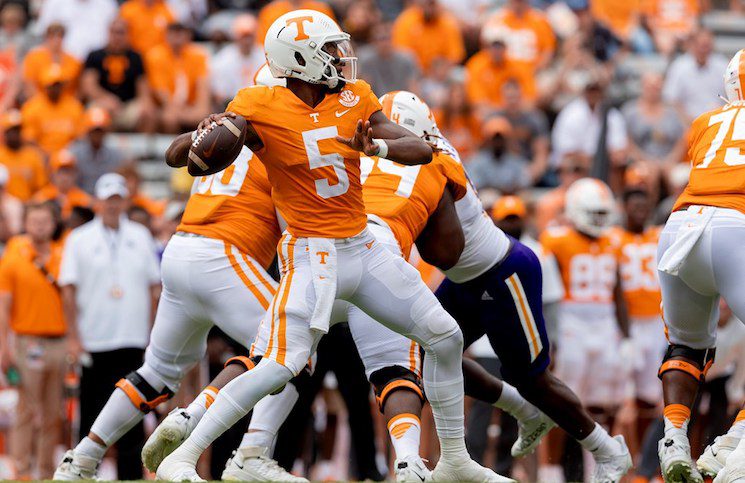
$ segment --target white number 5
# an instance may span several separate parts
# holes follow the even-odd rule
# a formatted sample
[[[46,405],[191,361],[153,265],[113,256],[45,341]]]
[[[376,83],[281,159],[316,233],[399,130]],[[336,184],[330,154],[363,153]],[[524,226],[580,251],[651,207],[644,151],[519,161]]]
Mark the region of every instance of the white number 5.
[[[337,153],[321,154],[318,144],[319,141],[327,139],[333,139],[337,136],[338,132],[336,125],[307,131],[302,133],[304,143],[309,163],[310,169],[315,169],[323,167],[332,166],[338,182],[332,186],[327,178],[314,180],[317,194],[325,199],[343,195],[348,191],[349,185],[349,179],[345,168],[344,159],[341,155]]]

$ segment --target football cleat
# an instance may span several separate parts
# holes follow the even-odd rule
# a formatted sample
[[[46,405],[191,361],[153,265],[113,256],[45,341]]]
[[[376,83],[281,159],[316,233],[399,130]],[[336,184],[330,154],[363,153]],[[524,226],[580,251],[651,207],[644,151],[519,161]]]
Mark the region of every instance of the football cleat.
[[[745,483],[745,462],[740,462],[737,465],[733,464],[724,467],[713,481],[715,483]]]
[[[459,464],[441,459],[440,460],[432,473],[432,481],[449,482],[466,482],[489,483],[517,483],[516,480],[502,476],[470,459],[465,459]]]
[[[208,481],[201,478],[196,471],[195,465],[187,461],[182,460],[177,453],[173,453],[165,457],[157,469],[156,474],[156,479],[164,481],[186,482],[203,482]]]
[[[619,435],[613,437],[619,444],[621,450],[616,454],[609,456],[595,456],[596,463],[592,479],[592,483],[618,483],[633,465],[632,459],[630,453],[623,436]]]
[[[537,415],[524,421],[518,421],[518,437],[511,449],[511,453],[513,457],[523,457],[533,452],[545,435],[553,429],[556,425],[547,415],[539,411]]]
[[[277,464],[277,462],[268,456],[268,448],[256,447],[245,447],[234,451],[231,458],[227,461],[225,469],[222,474],[221,480],[232,481],[279,482],[308,483],[307,479],[293,475]]]
[[[59,481],[95,480],[99,461],[94,458],[78,453],[71,449],[66,452],[61,462],[54,473],[52,480]]]
[[[419,483],[427,481],[432,481],[432,472],[426,467],[422,458],[417,455],[412,455],[395,461],[394,466],[396,481],[400,483]]]
[[[740,441],[739,438],[727,434],[716,437],[713,443],[706,447],[703,453],[697,461],[697,467],[702,476],[714,478],[724,468],[727,458],[735,449]]]
[[[680,430],[669,436],[664,437],[658,444],[658,451],[663,478],[666,483],[703,483],[703,478],[694,464],[690,455],[690,444],[684,431]]]
[[[184,442],[192,432],[196,424],[193,418],[182,408],[174,408],[153,432],[148,439],[143,447],[141,454],[141,458],[145,467],[152,472],[156,471],[163,460]]]

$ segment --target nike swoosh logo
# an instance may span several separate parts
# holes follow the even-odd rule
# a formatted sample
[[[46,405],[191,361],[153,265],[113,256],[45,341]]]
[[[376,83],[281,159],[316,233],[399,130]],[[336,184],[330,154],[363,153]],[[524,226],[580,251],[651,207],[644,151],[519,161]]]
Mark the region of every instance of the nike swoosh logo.
[[[349,109],[347,109],[343,111],[335,111],[335,116],[338,118],[342,116],[351,110]]]
[[[218,141],[218,137],[217,136],[209,147],[204,149],[203,152],[204,156],[208,158],[212,156],[213,152]]]

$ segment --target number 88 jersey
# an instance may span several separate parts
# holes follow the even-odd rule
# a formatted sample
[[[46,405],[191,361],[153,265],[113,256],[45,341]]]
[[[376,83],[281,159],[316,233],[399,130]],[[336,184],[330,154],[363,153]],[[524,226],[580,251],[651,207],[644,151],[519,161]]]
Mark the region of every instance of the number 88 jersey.
[[[226,241],[253,258],[266,269],[273,260],[281,233],[274,206],[271,199],[271,189],[265,168],[259,159],[248,148],[244,147],[234,163],[222,171],[208,176],[197,177],[193,183],[191,196],[187,204],[180,224],[177,230]]]
[[[689,135],[688,156],[692,166],[688,185],[676,202],[673,212],[694,205],[704,205],[735,209],[745,214],[745,102],[737,101],[703,114],[694,120]]]

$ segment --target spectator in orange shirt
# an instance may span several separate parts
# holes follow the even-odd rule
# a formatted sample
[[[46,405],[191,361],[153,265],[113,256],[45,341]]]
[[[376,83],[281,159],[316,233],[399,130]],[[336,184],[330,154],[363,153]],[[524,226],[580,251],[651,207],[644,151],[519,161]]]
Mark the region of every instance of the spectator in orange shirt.
[[[658,50],[665,55],[672,54],[696,28],[701,9],[700,0],[646,0],[644,4],[643,13],[652,33]]]
[[[174,23],[168,26],[165,44],[151,49],[146,56],[146,71],[154,97],[160,108],[160,130],[172,133],[181,132],[182,128],[192,128],[210,112],[210,96],[207,55],[201,48],[191,42],[191,31],[182,24]]]
[[[3,115],[0,121],[3,132],[2,141],[0,145],[0,163],[7,168],[9,177],[5,188],[7,193],[24,202],[30,199],[33,194],[48,183],[46,171],[42,154],[38,149],[24,142],[21,133],[22,120],[21,113],[16,110],[11,110]]]
[[[402,12],[396,20],[393,26],[393,42],[396,46],[408,49],[413,52],[425,72],[429,70],[433,61],[438,58],[445,59],[449,62],[454,64],[462,61],[465,55],[465,47],[457,19],[438,4],[437,0],[416,0],[413,4]]]
[[[42,150],[51,155],[64,148],[76,138],[81,133],[83,122],[84,108],[78,99],[65,91],[65,80],[58,66],[53,65],[41,77],[43,89],[25,102],[22,108],[23,134],[28,140],[37,144]]]
[[[442,107],[435,109],[434,113],[438,128],[458,152],[463,159],[468,158],[481,143],[481,127],[475,112],[475,107],[468,99],[464,82],[453,80],[449,84],[447,97]]]
[[[497,29],[485,29],[482,33],[482,43],[484,48],[472,57],[465,65],[466,73],[466,90],[470,102],[479,108],[478,116],[482,119],[502,107],[504,102],[502,91],[503,86],[510,81],[514,81],[520,85],[526,101],[533,102],[536,98],[536,90],[534,78],[508,57],[506,43],[501,31]]]
[[[175,16],[165,0],[127,0],[120,7],[119,16],[126,22],[129,36],[129,42],[133,49],[143,56],[152,48],[165,44],[166,40],[166,32],[168,25],[175,21]]]
[[[568,188],[573,182],[589,175],[591,159],[586,154],[579,152],[569,152],[564,155],[557,170],[559,181],[559,186],[550,191],[537,201],[535,212],[535,225],[539,234],[547,228],[551,226],[560,226],[566,224],[563,217],[565,202],[565,195]]]
[[[75,57],[64,51],[62,45],[65,34],[65,27],[58,23],[52,23],[47,28],[43,44],[31,50],[26,56],[22,66],[25,95],[29,97],[45,88],[43,78],[45,73],[56,68],[60,73],[60,78],[66,83],[66,91],[71,94],[75,94],[81,69],[81,64]]]
[[[152,199],[140,191],[141,178],[135,166],[130,164],[117,169],[117,173],[125,178],[126,183],[129,194],[129,207],[141,208],[147,211],[151,217],[157,218],[163,215],[166,206],[166,202]]]
[[[52,156],[50,166],[52,173],[51,180],[52,182],[34,195],[33,200],[38,202],[49,201],[53,201],[60,207],[63,219],[67,219],[70,215],[74,207],[79,206],[91,208],[93,205],[92,198],[80,188],[76,186],[76,181],[78,177],[77,162],[73,155],[68,150],[63,150]]]
[[[654,53],[654,45],[650,36],[641,24],[641,18],[644,0],[590,0],[589,5],[592,15],[599,21],[608,27],[616,36],[629,45],[636,51],[640,53]]]
[[[56,207],[49,204],[29,205],[25,217],[26,235],[11,239],[0,263],[0,346],[3,372],[15,367],[20,376],[18,409],[12,435],[12,452],[19,479],[31,479],[34,460],[38,463],[40,479],[51,479],[54,469],[54,450],[61,437],[61,422],[65,360],[68,350],[68,342],[65,337],[68,331],[64,318],[60,293],[56,282],[63,248],[52,239],[58,224]],[[71,341],[71,349],[76,345]],[[34,445],[37,450],[34,458]]]
[[[509,0],[506,6],[501,9],[488,19],[484,27],[484,31],[497,30],[499,34],[490,34],[502,36],[507,46],[507,55],[520,69],[525,69],[528,75],[532,75],[549,64],[556,48],[556,38],[550,25],[543,13],[531,7],[529,0]]]
[[[263,45],[266,34],[269,28],[274,21],[281,16],[291,11],[301,9],[306,9],[318,11],[323,13],[335,20],[334,12],[328,4],[317,0],[273,0],[266,5],[259,11],[258,20],[257,42],[261,45]]]

